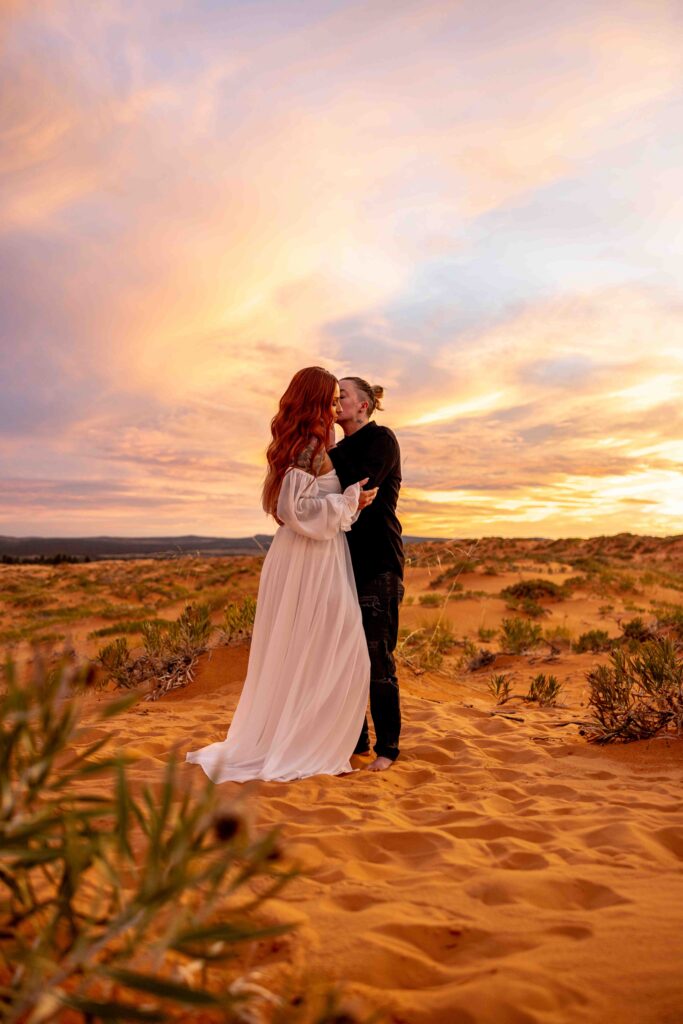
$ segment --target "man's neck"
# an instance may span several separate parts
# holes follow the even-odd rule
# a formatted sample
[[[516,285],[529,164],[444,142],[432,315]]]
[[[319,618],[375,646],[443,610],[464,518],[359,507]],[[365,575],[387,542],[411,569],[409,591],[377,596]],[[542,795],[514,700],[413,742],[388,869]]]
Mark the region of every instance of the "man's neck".
[[[351,419],[340,424],[346,438],[348,437],[369,425],[369,420],[358,421],[353,419]]]

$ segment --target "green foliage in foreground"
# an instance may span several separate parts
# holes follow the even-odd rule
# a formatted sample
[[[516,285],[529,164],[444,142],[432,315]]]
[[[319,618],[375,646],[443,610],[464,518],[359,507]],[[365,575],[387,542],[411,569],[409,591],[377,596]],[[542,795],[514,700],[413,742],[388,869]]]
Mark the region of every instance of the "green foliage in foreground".
[[[173,759],[156,785],[134,785],[126,758],[106,751],[110,739],[96,736],[136,700],[132,694],[107,705],[91,728],[80,727],[80,708],[72,692],[86,685],[93,669],[46,673],[38,661],[31,684],[20,684],[11,661],[5,665],[5,689],[0,698],[0,1018],[7,1024],[49,1024],[65,1018],[87,1024],[104,1021],[192,1022],[206,1024],[268,1020],[272,1024],[372,1024],[360,1007],[345,1007],[339,993],[319,978],[316,988],[295,978],[285,981],[285,996],[243,977],[233,958],[247,944],[290,932],[290,926],[271,925],[265,916],[268,900],[282,889],[295,872],[285,867],[276,832],[253,836],[242,809],[226,803],[219,788],[206,780],[190,789]]]
[[[600,665],[587,674],[590,689],[589,704],[592,710],[593,724],[588,734],[591,741],[601,743],[649,738],[663,731],[674,731],[680,735],[683,724],[683,660],[674,641],[669,638],[657,637],[641,644],[632,652],[620,646],[611,652],[611,665]]]
[[[185,1019],[183,1006],[216,1010],[215,1020],[229,1020],[245,996],[208,983],[212,965],[229,957],[242,942],[284,931],[258,920],[261,907],[290,877],[279,865],[275,833],[252,838],[240,814],[221,805],[220,790],[209,782],[191,793],[181,782],[176,764],[171,759],[160,786],[133,788],[125,759],[105,752],[107,737],[87,741],[67,673],[46,674],[39,668],[30,686],[19,684],[13,664],[6,664],[5,692],[0,700],[0,914],[0,1005],[6,1022],[57,1020],[67,1006],[81,1013],[84,1021],[102,1019],[160,1021]],[[100,716],[102,723],[131,704],[130,696],[106,706]],[[187,982],[189,967],[195,970],[198,984]]]

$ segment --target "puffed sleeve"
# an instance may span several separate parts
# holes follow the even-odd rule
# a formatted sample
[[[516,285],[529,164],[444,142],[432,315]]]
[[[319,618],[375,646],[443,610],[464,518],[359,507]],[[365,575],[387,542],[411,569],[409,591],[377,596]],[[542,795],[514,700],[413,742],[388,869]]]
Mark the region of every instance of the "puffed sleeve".
[[[347,487],[342,494],[330,494],[320,495],[316,477],[298,468],[292,468],[286,472],[281,487],[277,505],[277,515],[283,524],[295,532],[308,538],[318,540],[329,540],[340,531],[348,531],[357,517],[360,492],[360,483],[355,483]]]

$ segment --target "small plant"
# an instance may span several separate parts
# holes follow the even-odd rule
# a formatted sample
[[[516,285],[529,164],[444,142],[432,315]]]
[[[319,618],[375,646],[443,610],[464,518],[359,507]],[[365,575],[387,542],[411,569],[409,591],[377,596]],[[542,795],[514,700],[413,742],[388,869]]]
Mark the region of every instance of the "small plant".
[[[525,700],[538,703],[542,706],[549,706],[555,704],[562,688],[562,686],[554,675],[547,675],[540,673],[533,678],[530,684],[529,690]]]
[[[490,693],[495,699],[497,704],[503,704],[511,697],[511,683],[510,679],[506,674],[491,674],[488,683],[488,688]]]
[[[622,625],[622,639],[627,642],[630,647],[636,646],[652,638],[653,634],[652,630],[644,621],[640,616],[635,618],[627,622]]]
[[[425,593],[419,595],[418,600],[420,605],[426,607],[439,607],[443,605],[444,601],[444,595],[435,593]]]
[[[611,642],[607,631],[601,630],[590,630],[580,635],[578,639],[573,645],[573,650],[577,653],[593,652],[594,653],[607,650],[611,647]]]
[[[543,634],[543,639],[553,647],[559,647],[570,648],[572,639],[572,633],[566,626],[558,625],[546,629]]]
[[[117,685],[130,688],[150,681],[154,684],[144,699],[155,700],[169,691],[185,685],[193,679],[194,670],[199,656],[207,648],[211,627],[208,608],[204,605],[188,605],[176,621],[151,620],[143,622],[141,628],[145,653],[135,658],[128,649],[125,638],[120,638],[100,650],[97,659],[105,670],[105,679],[112,679]]]
[[[507,653],[520,654],[526,650],[538,645],[542,639],[542,631],[539,625],[517,617],[502,619],[503,648]]]
[[[497,630],[493,628],[488,628],[481,626],[478,629],[478,639],[483,643],[487,643],[492,641],[496,637]]]
[[[230,644],[240,642],[251,637],[256,613],[256,599],[250,596],[246,596],[239,602],[231,602],[227,605],[221,630],[221,641],[225,644]]]
[[[594,722],[589,735],[591,741],[601,743],[649,738],[662,731],[673,730],[680,735],[683,724],[683,662],[677,652],[674,642],[670,638],[657,637],[643,643],[634,651],[616,647],[611,653],[611,665],[601,665],[587,674],[590,690],[589,700]]]
[[[668,605],[658,611],[657,616],[657,629],[667,628],[671,630],[674,636],[683,641],[683,606],[677,605]]]
[[[130,652],[125,638],[118,638],[108,644],[99,651],[98,659],[106,674],[106,678],[114,681],[118,685],[126,688],[131,685],[129,670],[130,658]]]
[[[427,623],[409,632],[401,631],[401,636],[397,649],[397,657],[404,662],[419,675],[427,670],[435,670],[441,667],[444,653],[453,647],[456,641],[452,631],[448,625],[443,623],[438,623],[433,627]]]

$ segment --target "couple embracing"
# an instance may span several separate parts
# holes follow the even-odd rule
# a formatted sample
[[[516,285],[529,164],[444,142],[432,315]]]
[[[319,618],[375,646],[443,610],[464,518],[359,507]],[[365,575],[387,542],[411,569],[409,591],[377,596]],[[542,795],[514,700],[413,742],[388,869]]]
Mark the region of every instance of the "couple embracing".
[[[401,716],[393,653],[398,635],[398,609],[403,593],[403,548],[396,507],[400,483],[400,452],[394,433],[371,420],[384,391],[355,376],[339,380],[321,367],[308,367],[295,374],[272,421],[262,505],[280,524],[263,564],[246,681],[226,739],[187,754],[187,761],[198,763],[215,783],[259,779],[285,781],[321,774],[337,775],[352,771],[350,756],[371,753],[366,712],[369,695],[376,740],[370,771],[388,769],[398,755]],[[334,423],[341,426],[345,438],[335,444]]]

